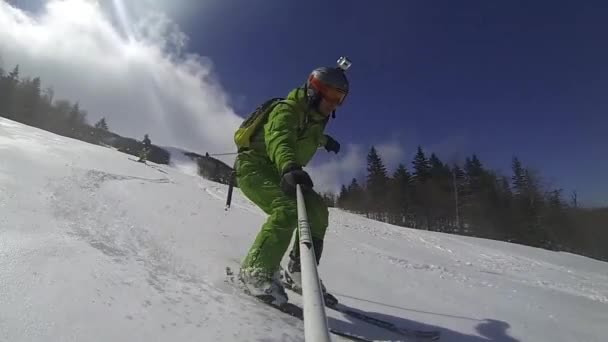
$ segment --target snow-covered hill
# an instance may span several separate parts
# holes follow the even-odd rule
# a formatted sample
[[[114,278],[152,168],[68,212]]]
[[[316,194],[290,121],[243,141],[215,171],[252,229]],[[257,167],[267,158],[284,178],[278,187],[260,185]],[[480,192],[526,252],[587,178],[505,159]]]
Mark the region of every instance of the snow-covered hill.
[[[223,210],[227,187],[185,172],[183,168],[137,163],[132,156],[0,119],[0,341],[303,341],[303,322],[283,315],[236,294],[223,282],[225,266],[237,266],[266,216],[235,189],[231,210]],[[442,331],[442,341],[606,341],[608,334],[608,264],[583,257],[499,242],[395,227],[332,209],[323,262],[319,270],[324,282],[345,305],[408,328],[434,327]],[[399,336],[328,311],[330,325],[378,340],[399,340]]]

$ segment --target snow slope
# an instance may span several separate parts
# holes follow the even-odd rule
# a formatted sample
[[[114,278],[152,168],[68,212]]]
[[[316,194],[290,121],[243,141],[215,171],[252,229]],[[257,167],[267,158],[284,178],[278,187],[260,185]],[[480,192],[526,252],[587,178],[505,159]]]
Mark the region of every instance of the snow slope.
[[[0,341],[303,341],[303,324],[241,296],[223,283],[225,265],[235,266],[246,252],[265,216],[235,188],[232,209],[223,210],[227,187],[167,166],[134,162],[131,156],[109,149],[66,138],[0,118]],[[394,227],[332,208],[323,261],[319,270],[324,282],[344,304],[407,328],[432,327],[442,330],[442,341],[607,341],[608,331],[608,264],[575,255],[551,252],[507,243]],[[399,340],[399,336],[328,311],[330,325],[378,340]]]

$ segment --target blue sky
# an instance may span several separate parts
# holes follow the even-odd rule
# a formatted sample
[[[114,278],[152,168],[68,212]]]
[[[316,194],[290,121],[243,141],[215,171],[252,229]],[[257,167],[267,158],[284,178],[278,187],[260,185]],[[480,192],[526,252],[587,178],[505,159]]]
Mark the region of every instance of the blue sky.
[[[608,2],[540,1],[377,1],[311,1],[217,1],[211,6],[183,19],[180,25],[191,38],[190,48],[212,59],[221,82],[232,96],[235,109],[243,115],[268,96],[281,96],[302,81],[311,68],[332,63],[342,54],[348,55],[354,63],[349,71],[353,91],[329,129],[341,142],[369,145],[396,141],[403,149],[403,161],[410,165],[411,156],[418,144],[437,153],[446,161],[476,152],[486,166],[508,172],[512,156],[517,155],[527,165],[537,169],[556,186],[568,190],[577,189],[582,200],[594,204],[608,204],[608,111],[608,45],[605,40],[608,29]]]
[[[411,160],[417,146],[436,153],[445,161],[461,160],[475,152],[486,166],[510,174],[510,159],[516,154],[526,165],[538,170],[553,187],[564,188],[566,196],[576,188],[580,200],[589,205],[608,204],[608,183],[604,179],[608,172],[608,95],[608,44],[604,41],[608,30],[608,3],[601,1],[574,2],[570,1],[383,1],[243,1],[211,0],[190,4],[156,0],[145,0],[166,12],[188,38],[187,51],[207,57],[212,66],[212,75],[225,91],[235,113],[242,117],[267,98],[286,95],[293,87],[300,85],[314,67],[333,64],[339,56],[346,55],[354,62],[349,72],[352,92],[327,131],[344,145],[346,154],[350,144],[358,145],[363,156],[372,144],[384,146],[391,169],[399,161],[411,169]],[[10,1],[31,10],[39,9],[40,0]],[[315,162],[319,166],[338,157],[321,152]]]

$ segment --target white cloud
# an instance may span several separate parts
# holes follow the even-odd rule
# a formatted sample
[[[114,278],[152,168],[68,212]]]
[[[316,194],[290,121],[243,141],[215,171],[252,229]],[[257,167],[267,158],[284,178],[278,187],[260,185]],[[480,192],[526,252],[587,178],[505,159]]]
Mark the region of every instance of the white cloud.
[[[313,180],[315,190],[321,192],[329,192],[338,193],[342,184],[348,185],[350,181],[364,170],[366,161],[366,156],[367,152],[359,145],[350,144],[343,149],[343,155],[330,160],[319,165],[307,167],[307,170]]]
[[[133,22],[129,21],[128,13],[116,9],[110,13],[96,2],[83,0],[50,0],[38,14],[30,14],[0,0],[0,60],[4,69],[10,69],[19,63],[22,76],[40,76],[44,87],[53,87],[56,97],[77,101],[88,113],[90,124],[105,116],[112,131],[138,139],[148,132],[154,144],[175,146],[199,152],[230,152],[234,150],[232,139],[234,130],[242,120],[229,106],[227,95],[213,76],[211,60],[197,54],[185,53],[187,38],[171,21],[160,13],[144,16]],[[123,1],[113,0],[115,6]]]
[[[350,144],[344,148],[341,156],[337,156],[328,161],[308,167],[308,171],[312,178],[315,185],[315,189],[320,192],[328,192],[339,193],[341,186],[350,184],[352,178],[356,178],[363,185],[361,177],[366,174],[367,155],[370,149],[357,144]],[[399,163],[405,163],[404,158],[405,153],[402,145],[394,141],[375,144],[376,148],[387,168],[388,175],[391,176],[392,172]]]
[[[402,144],[396,141],[391,142],[383,143],[376,146],[376,149],[382,160],[387,169],[389,176],[391,176],[393,171],[397,166],[400,163],[406,164],[405,157],[405,152]]]

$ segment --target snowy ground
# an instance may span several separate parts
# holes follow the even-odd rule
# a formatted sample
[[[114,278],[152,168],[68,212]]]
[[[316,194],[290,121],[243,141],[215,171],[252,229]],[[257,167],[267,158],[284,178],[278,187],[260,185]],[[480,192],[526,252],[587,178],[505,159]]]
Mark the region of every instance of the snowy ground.
[[[223,283],[225,265],[235,265],[247,250],[266,216],[235,189],[232,209],[224,211],[227,186],[207,181],[175,167],[136,163],[130,155],[56,135],[0,118],[0,341],[303,341],[303,324],[234,294]],[[608,264],[583,257],[493,241],[402,228],[376,222],[338,210],[331,210],[329,229],[320,273],[326,285],[344,304],[405,327],[434,327],[442,330],[442,341],[607,341],[608,330]],[[378,340],[398,340],[398,336],[328,311],[330,325]]]

